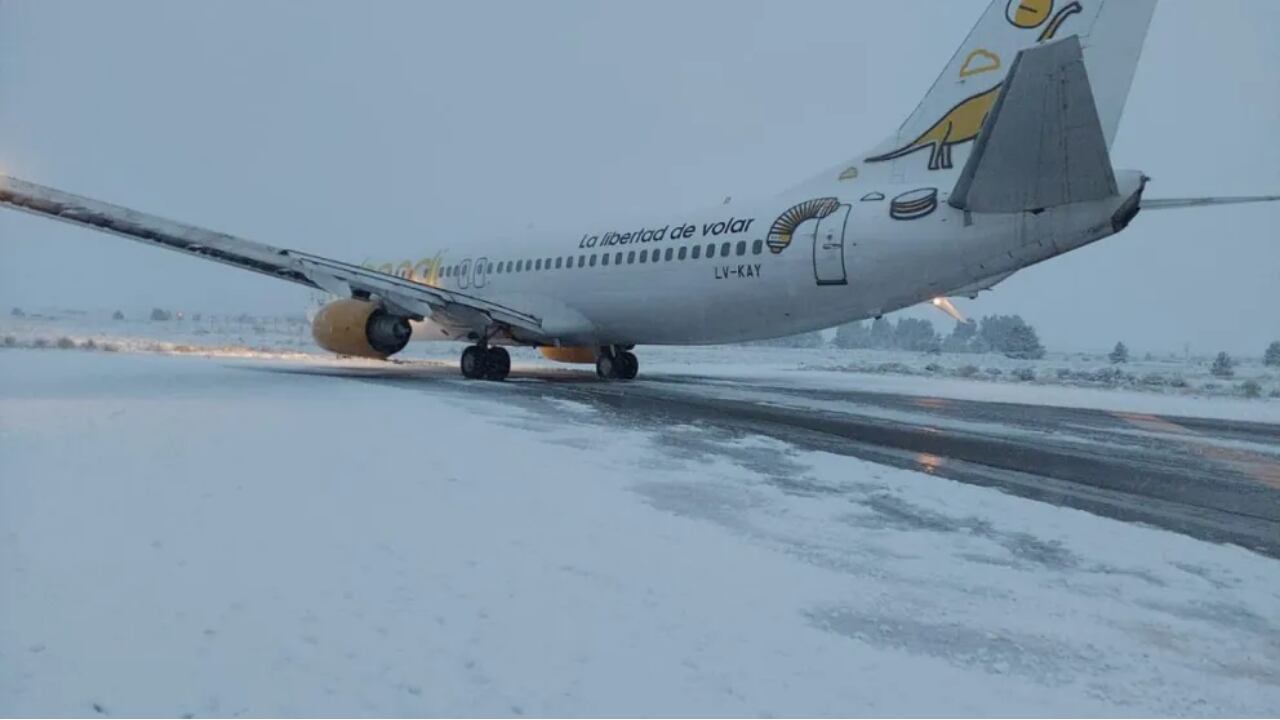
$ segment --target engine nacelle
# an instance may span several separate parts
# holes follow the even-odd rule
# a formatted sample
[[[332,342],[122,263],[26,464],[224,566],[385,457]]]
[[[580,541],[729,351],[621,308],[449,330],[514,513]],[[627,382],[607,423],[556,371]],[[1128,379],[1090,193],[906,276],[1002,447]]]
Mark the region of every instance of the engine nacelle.
[[[313,338],[320,347],[338,354],[361,357],[383,359],[404,349],[411,337],[412,329],[408,319],[391,314],[375,303],[359,299],[349,298],[330,302],[318,311],[312,322]]]
[[[596,362],[597,354],[597,348],[589,346],[543,346],[538,349],[544,357],[555,362],[581,364],[592,364]]]

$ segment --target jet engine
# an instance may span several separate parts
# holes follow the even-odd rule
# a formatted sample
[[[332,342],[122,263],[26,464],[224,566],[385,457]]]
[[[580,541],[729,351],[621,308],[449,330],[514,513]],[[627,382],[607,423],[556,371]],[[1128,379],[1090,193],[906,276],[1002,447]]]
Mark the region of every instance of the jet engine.
[[[563,347],[553,346],[543,346],[538,349],[544,357],[555,362],[581,364],[595,364],[598,353],[596,348],[588,346],[567,346]]]
[[[312,323],[313,338],[320,347],[338,354],[361,357],[383,359],[404,349],[410,339],[412,331],[408,318],[391,314],[374,302],[352,298],[332,301],[319,310]]]

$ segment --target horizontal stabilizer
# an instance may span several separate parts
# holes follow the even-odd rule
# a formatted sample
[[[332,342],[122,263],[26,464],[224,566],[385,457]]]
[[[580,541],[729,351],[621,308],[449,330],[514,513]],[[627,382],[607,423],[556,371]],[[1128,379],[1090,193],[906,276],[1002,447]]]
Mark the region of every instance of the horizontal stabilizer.
[[[1075,35],[1021,51],[1014,61],[1000,95],[986,120],[948,202],[956,208],[980,213],[1015,213],[1103,199],[1117,194],[1116,181],[1084,62],[1080,39]]]
[[[1208,206],[1271,202],[1280,201],[1280,194],[1270,196],[1244,196],[1155,199],[1142,198],[1140,206],[1142,210],[1159,210]]]

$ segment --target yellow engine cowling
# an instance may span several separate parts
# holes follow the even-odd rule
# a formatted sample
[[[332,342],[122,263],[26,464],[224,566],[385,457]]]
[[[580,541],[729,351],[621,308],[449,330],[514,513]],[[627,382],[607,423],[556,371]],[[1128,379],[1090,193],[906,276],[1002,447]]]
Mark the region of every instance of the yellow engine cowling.
[[[569,346],[563,347],[543,346],[539,348],[543,356],[550,360],[564,363],[595,364],[597,356],[597,348],[589,346]]]
[[[412,329],[407,318],[392,315],[375,303],[359,299],[349,298],[330,302],[318,311],[312,323],[313,338],[320,347],[338,354],[369,358],[384,359],[402,350],[410,340]]]

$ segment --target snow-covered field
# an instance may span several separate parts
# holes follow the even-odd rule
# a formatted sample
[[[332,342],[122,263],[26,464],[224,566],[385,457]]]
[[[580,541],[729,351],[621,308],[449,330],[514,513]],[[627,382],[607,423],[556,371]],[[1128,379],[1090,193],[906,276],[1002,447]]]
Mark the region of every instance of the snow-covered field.
[[[313,357],[238,359],[0,348],[0,714],[7,715],[779,715],[1274,715],[1280,707],[1280,563],[1256,554],[841,456],[798,451],[774,440],[689,427],[648,430],[580,404],[543,398],[535,381],[477,385],[437,378],[410,389],[275,370],[334,362]],[[677,367],[703,350],[652,358],[647,367]],[[761,369],[803,381],[814,374],[790,363]]]
[[[1112,365],[1104,354],[1052,353],[1042,360],[1014,360],[998,354],[929,354],[891,351],[738,346],[642,347],[639,352],[643,373],[756,379],[787,384],[1022,403],[1095,408],[1120,411],[1239,419],[1280,423],[1280,368],[1264,366],[1259,358],[1237,358],[1232,378],[1217,378],[1210,373],[1213,357],[1136,357],[1124,365]],[[107,312],[84,312],[49,309],[20,318],[0,316],[0,347],[33,347],[245,357],[327,358],[311,339],[309,326],[300,318],[239,318],[204,315],[168,322],[151,322],[140,317],[114,321]],[[463,344],[426,342],[411,344],[397,359],[457,362]],[[512,357],[525,367],[572,369],[545,360],[532,349],[515,348]],[[1257,397],[1249,397],[1251,382]]]

